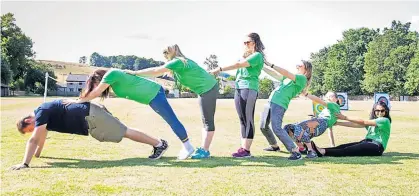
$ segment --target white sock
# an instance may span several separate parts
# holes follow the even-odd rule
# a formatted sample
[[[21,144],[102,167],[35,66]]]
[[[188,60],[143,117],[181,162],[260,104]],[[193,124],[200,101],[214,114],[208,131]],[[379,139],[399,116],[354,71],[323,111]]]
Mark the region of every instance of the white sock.
[[[185,149],[190,150],[188,149],[193,149],[193,147],[189,140],[183,143]]]
[[[159,143],[155,146],[153,147],[162,147],[163,144],[161,140],[159,140]]]

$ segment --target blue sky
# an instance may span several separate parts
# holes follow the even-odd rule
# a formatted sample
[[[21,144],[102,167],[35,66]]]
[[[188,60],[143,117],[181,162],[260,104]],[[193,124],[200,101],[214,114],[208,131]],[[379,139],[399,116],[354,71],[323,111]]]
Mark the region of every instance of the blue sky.
[[[309,58],[310,53],[314,52],[327,45],[331,45],[341,38],[342,31],[346,29],[363,27],[376,28],[382,28],[390,25],[393,19],[405,22],[409,21],[413,22],[412,29],[419,31],[419,2],[300,2],[266,1],[262,2],[236,1],[223,2],[219,1],[172,1],[168,2],[132,1],[128,2],[72,1],[65,2],[59,1],[38,2],[32,1],[20,2],[2,1],[1,6],[2,14],[9,12],[14,13],[18,24],[26,34],[32,38],[35,43],[36,59],[76,62],[81,55],[89,56],[93,51],[105,55],[134,55],[163,60],[162,49],[167,45],[175,43],[179,45],[186,56],[201,64],[209,54],[217,54],[221,66],[235,62],[242,54],[244,37],[251,32],[259,33],[266,48],[266,52],[270,61],[290,69],[300,60]]]

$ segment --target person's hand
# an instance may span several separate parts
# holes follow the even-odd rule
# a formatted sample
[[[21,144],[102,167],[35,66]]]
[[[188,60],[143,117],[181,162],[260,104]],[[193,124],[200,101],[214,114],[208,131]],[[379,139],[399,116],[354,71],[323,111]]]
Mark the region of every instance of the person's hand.
[[[341,120],[347,120],[347,117],[344,115],[340,113],[335,114],[336,117]]]
[[[221,68],[218,68],[214,69],[208,72],[211,73],[209,74],[215,75],[219,74],[221,70],[219,69]]]
[[[19,170],[27,168],[28,168],[30,167],[26,164],[18,164],[13,166],[9,169],[14,170]]]
[[[78,101],[73,99],[63,99],[62,101],[62,105],[63,103],[66,107],[67,106],[74,103],[78,103]]]

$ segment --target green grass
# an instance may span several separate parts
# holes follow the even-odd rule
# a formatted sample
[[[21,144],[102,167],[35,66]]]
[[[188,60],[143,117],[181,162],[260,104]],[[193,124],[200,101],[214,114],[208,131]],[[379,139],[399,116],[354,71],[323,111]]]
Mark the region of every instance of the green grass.
[[[391,137],[386,151],[383,157],[341,158],[319,158],[315,160],[289,161],[285,159],[290,155],[284,152],[270,153],[261,150],[268,144],[258,129],[251,151],[255,158],[242,160],[230,158],[230,154],[239,147],[239,124],[233,100],[217,100],[216,133],[211,151],[213,157],[207,160],[196,160],[176,161],[176,156],[181,145],[166,123],[147,106],[123,99],[109,99],[104,102],[113,113],[129,126],[136,127],[151,135],[169,140],[170,148],[161,160],[153,161],[146,159],[152,148],[125,139],[119,144],[101,143],[90,137],[68,135],[49,132],[47,142],[41,158],[33,158],[30,169],[19,171],[7,170],[13,165],[21,162],[25,148],[25,143],[29,136],[20,136],[15,127],[15,123],[18,118],[34,109],[42,102],[42,98],[2,98],[1,112],[1,193],[5,195],[180,195],[400,195],[416,195],[419,191],[419,131],[418,102],[392,102],[392,114],[393,120]],[[171,99],[170,103],[188,131],[192,142],[196,146],[200,145],[201,116],[196,99]],[[306,100],[294,100],[285,116],[285,124],[306,119],[311,112],[311,103]],[[337,144],[362,140],[365,130],[338,127],[334,130]],[[350,111],[344,111],[347,115],[368,118],[372,102],[350,101]],[[267,100],[258,100],[255,116],[256,127],[259,127],[259,115]],[[329,145],[327,133],[315,139],[318,146],[324,147]]]

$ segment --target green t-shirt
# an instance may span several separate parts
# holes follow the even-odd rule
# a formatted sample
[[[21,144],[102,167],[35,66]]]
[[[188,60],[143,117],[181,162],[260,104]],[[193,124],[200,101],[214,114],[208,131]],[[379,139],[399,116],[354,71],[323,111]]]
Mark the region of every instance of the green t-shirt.
[[[139,102],[139,103],[148,104],[152,101],[157,94],[161,88],[159,84],[151,80],[137,76],[131,75],[124,72],[118,69],[109,69],[102,79],[101,83],[102,82],[110,85],[115,94],[119,97],[125,98]]]
[[[390,134],[391,124],[389,119],[381,117],[376,119],[375,118],[376,126],[369,126],[365,128],[369,131],[368,132],[366,136],[366,139],[371,139],[376,141],[382,144],[385,150],[390,136]]]
[[[328,102],[327,105],[328,106],[324,109],[322,111],[319,115],[320,119],[321,118],[327,119],[328,128],[332,127],[336,122],[337,120],[336,114],[340,113],[340,106],[337,104],[332,102]]]
[[[279,86],[275,89],[273,94],[271,98],[271,102],[281,106],[285,109],[287,109],[290,102],[292,98],[296,97],[299,93],[300,94],[305,87],[307,83],[307,78],[303,75],[299,74],[295,74],[295,81],[289,79],[284,77],[283,78]]]
[[[176,58],[166,63],[165,68],[172,70],[175,76],[180,83],[185,86],[191,89],[191,90],[199,95],[201,95],[206,92],[207,92],[213,88],[218,81],[211,75],[196,63],[190,59],[186,59],[188,64],[186,66],[183,61],[177,58]]]
[[[258,91],[259,85],[259,76],[261,73],[263,66],[264,62],[262,54],[258,52],[255,52],[246,58],[246,61],[251,65],[248,67],[246,67],[238,69],[236,73],[236,89],[250,89]]]

